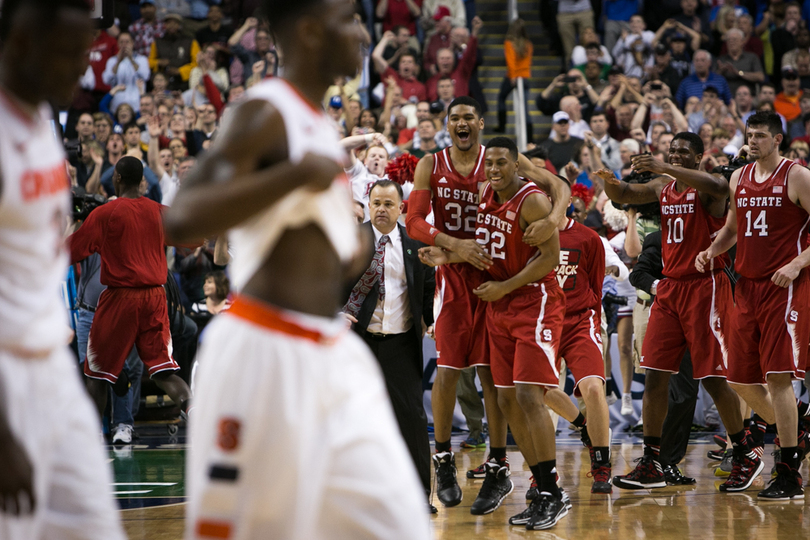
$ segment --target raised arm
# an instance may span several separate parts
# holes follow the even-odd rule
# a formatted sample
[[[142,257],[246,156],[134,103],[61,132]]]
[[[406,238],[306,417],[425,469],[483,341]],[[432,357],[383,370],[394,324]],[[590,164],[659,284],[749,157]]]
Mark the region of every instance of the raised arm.
[[[248,17],[242,26],[234,32],[228,40],[228,45],[232,47],[238,44],[246,32],[251,29],[257,27],[258,23],[258,19],[254,17]]]
[[[389,66],[388,62],[383,57],[383,53],[389,42],[395,38],[394,34],[390,31],[386,31],[379,42],[372,52],[371,57],[375,70],[382,75]]]
[[[650,172],[661,175],[668,175],[695,189],[700,193],[704,193],[716,200],[725,200],[729,193],[729,186],[723,177],[718,177],[700,170],[674,166],[659,160],[651,155],[645,155],[633,157],[633,169],[639,172]]]
[[[297,163],[288,161],[285,127],[281,114],[267,102],[260,100],[251,100],[238,105],[220,130],[216,141],[185,180],[170,208],[164,216],[164,228],[173,243],[190,243],[194,240],[218,235],[246,220],[304,184],[316,190],[327,189],[341,170],[340,164],[317,154],[308,154]]]
[[[604,190],[606,194],[613,202],[621,204],[644,204],[658,201],[660,190],[663,188],[664,180],[657,178],[645,184],[631,184],[623,181],[616,178],[612,171],[601,169],[595,173],[604,181]]]
[[[148,120],[149,141],[147,155],[147,162],[149,167],[155,174],[158,178],[162,178],[166,172],[163,168],[160,162],[159,155],[160,152],[159,141],[162,131],[158,116],[151,116]]]

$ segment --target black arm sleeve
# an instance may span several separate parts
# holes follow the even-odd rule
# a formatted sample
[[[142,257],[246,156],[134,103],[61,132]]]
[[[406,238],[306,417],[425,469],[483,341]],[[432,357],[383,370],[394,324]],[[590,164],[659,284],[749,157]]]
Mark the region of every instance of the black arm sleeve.
[[[648,234],[645,238],[641,254],[639,255],[638,260],[629,277],[630,283],[636,288],[651,294],[651,286],[655,280],[659,280],[663,278],[663,265],[661,255],[661,235],[660,231],[656,231]]]

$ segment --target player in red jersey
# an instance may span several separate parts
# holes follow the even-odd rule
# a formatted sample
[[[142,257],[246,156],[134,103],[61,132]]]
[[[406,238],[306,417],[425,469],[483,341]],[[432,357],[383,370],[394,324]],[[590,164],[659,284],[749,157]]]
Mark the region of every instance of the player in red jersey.
[[[591,491],[595,493],[608,493],[612,492],[611,477],[609,416],[605,390],[605,368],[602,353],[601,324],[601,310],[602,286],[605,274],[605,248],[598,234],[571,218],[566,217],[559,222],[560,259],[555,271],[557,282],[564,292],[566,305],[561,344],[558,353],[558,358],[564,358],[568,369],[572,372],[576,384],[575,391],[583,397],[587,411],[587,427],[585,417],[567,395],[557,387],[546,394],[546,402],[550,408],[582,430],[582,438],[589,450],[591,461],[591,474],[594,480]]]
[[[806,209],[810,208],[810,171],[779,155],[778,148],[783,138],[780,116],[771,112],[758,112],[748,119],[746,131],[750,154],[756,161],[734,172],[730,181],[732,199],[728,217],[711,246],[696,257],[695,266],[701,273],[709,269],[713,259],[737,244],[735,269],[742,276],[737,284],[735,297],[737,309],[730,332],[729,361],[729,380],[737,392],[760,417],[769,423],[776,422],[781,448],[781,462],[776,464],[777,477],[757,497],[773,500],[803,499],[804,495],[799,468],[807,444],[806,433],[798,434],[798,413],[791,379],[804,377],[807,358],[807,344],[810,339],[810,306],[807,301],[810,290],[810,277],[805,269],[810,263],[807,234],[810,218]]]
[[[695,134],[682,132],[675,135],[670,145],[668,164],[647,155],[636,156],[633,161],[634,170],[662,175],[645,184],[630,184],[617,180],[607,170],[603,175],[607,195],[616,203],[642,204],[659,201],[661,208],[663,280],[655,285],[656,299],[651,309],[646,338],[642,346],[641,367],[647,369],[643,402],[644,455],[635,469],[628,474],[614,477],[613,484],[624,489],[642,489],[664,487],[669,483],[692,484],[695,480],[676,474],[666,474],[658,460],[663,424],[667,411],[669,377],[678,371],[685,349],[692,351],[693,373],[713,399],[732,440],[734,448],[734,469],[728,480],[720,487],[721,491],[740,491],[748,488],[763,467],[760,457],[752,451],[746,438],[737,396],[726,381],[726,359],[727,341],[724,335],[732,302],[730,282],[723,269],[729,262],[726,256],[715,262],[707,275],[697,272],[692,262],[697,253],[709,246],[714,235],[722,226],[727,207],[728,185],[724,179],[698,170],[704,149],[702,140]]]
[[[540,492],[527,509],[509,520],[512,525],[525,525],[530,531],[550,528],[566,515],[570,507],[556,483],[555,431],[544,404],[544,393],[547,388],[555,388],[559,382],[557,359],[565,310],[565,297],[557,282],[554,270],[559,261],[559,238],[556,228],[539,249],[523,241],[524,232],[531,223],[548,218],[552,209],[549,199],[537,186],[520,178],[517,146],[508,138],[496,137],[490,141],[485,154],[486,183],[481,190],[477,216],[476,240],[489,256],[486,279],[472,292],[485,303],[492,378],[497,389],[498,403],[508,421],[518,446],[538,483]],[[423,262],[431,264],[464,263],[460,254],[431,247],[420,250]],[[491,483],[487,493],[496,507],[511,490],[511,485]],[[508,476],[508,468],[489,461],[485,488],[491,471],[498,477]]]
[[[409,236],[430,245],[434,245],[454,252],[466,263],[441,268],[437,275],[438,300],[441,306],[435,324],[438,358],[438,368],[432,391],[435,444],[434,465],[436,469],[438,499],[446,506],[455,506],[462,501],[462,492],[457,483],[455,462],[450,440],[457,382],[462,368],[476,366],[483,390],[490,434],[490,458],[506,466],[506,423],[498,406],[486,351],[484,307],[472,291],[483,282],[483,271],[491,259],[474,239],[480,188],[486,180],[483,163],[484,149],[479,143],[479,134],[484,124],[479,103],[468,97],[458,97],[448,107],[448,130],[454,145],[440,153],[423,157],[417,165],[406,223]],[[533,166],[526,156],[520,156],[521,173],[542,186],[555,202],[549,218],[535,222],[525,232],[524,241],[536,246],[545,242],[556,230],[556,224],[563,215],[570,195],[566,184],[547,171]],[[480,503],[471,507],[473,513],[489,513],[496,507],[482,505],[487,496]],[[431,198],[435,225],[428,224],[426,218],[431,209]],[[499,484],[506,485],[509,479],[501,479]]]

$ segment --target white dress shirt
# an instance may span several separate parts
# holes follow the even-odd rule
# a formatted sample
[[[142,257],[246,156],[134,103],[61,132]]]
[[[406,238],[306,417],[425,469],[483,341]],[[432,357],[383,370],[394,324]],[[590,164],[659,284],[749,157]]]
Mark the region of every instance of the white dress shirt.
[[[384,268],[385,300],[378,299],[367,329],[368,332],[378,334],[399,334],[407,332],[413,325],[409,302],[402,239],[398,225],[388,234],[389,240],[385,247]],[[375,246],[379,245],[379,241],[383,234],[372,226],[375,238]]]

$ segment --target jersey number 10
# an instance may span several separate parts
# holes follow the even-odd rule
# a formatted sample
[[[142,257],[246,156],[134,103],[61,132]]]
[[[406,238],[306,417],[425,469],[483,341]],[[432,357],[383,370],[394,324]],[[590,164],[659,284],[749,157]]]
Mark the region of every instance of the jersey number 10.
[[[683,218],[679,217],[675,219],[669,218],[667,221],[667,231],[668,229],[667,240],[667,244],[680,243],[684,240],[684,223]]]

